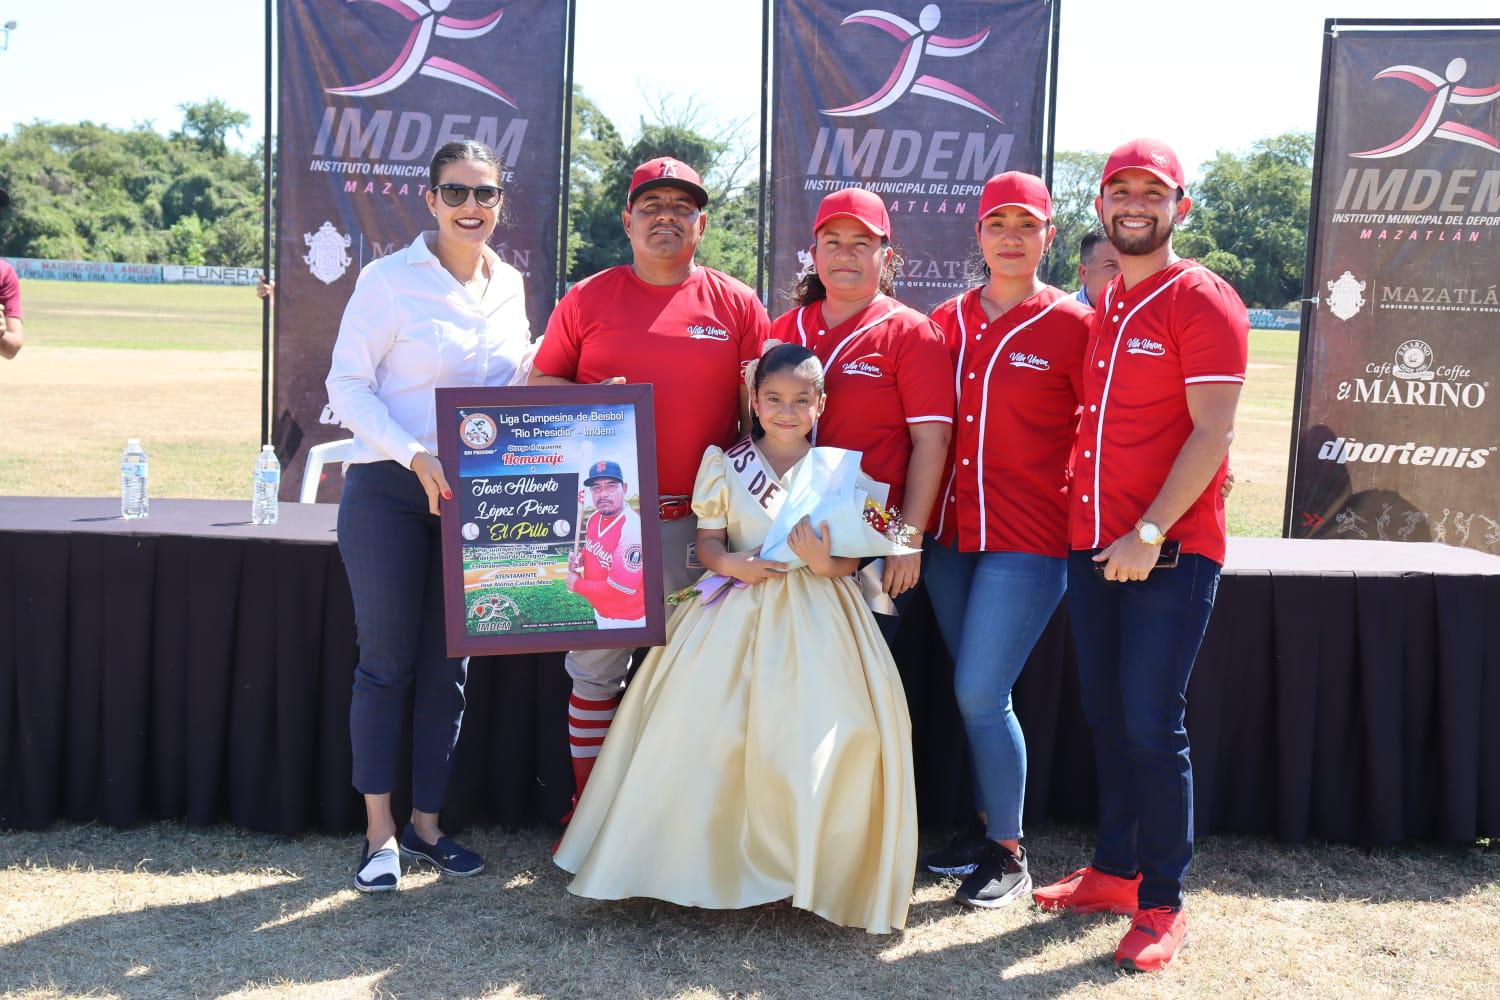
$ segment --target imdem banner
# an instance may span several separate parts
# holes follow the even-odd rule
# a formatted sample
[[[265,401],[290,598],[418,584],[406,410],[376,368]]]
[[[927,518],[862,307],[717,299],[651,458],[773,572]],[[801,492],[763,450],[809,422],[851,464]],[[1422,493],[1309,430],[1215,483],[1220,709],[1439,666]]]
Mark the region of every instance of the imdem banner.
[[[1313,215],[1310,286],[1287,526],[1291,536],[1432,542],[1500,551],[1500,289],[1500,29],[1339,30],[1331,34]]]
[[[283,496],[296,496],[308,447],[348,435],[328,408],[323,384],[339,322],[361,267],[406,245],[434,224],[425,202],[430,157],[441,144],[457,138],[475,138],[495,148],[504,162],[508,214],[491,241],[496,252],[524,275],[532,330],[539,334],[555,296],[569,0],[279,0],[279,127],[273,420],[275,443],[284,464]]]
[[[897,245],[907,261],[897,294],[908,304],[923,311],[964,289],[980,189],[991,175],[1013,169],[1042,173],[1051,4],[1038,0],[949,0],[939,3],[899,0],[777,0],[774,6],[771,239],[768,254],[771,312],[778,313],[806,260],[817,206],[825,194],[849,186],[866,187],[886,199]]]

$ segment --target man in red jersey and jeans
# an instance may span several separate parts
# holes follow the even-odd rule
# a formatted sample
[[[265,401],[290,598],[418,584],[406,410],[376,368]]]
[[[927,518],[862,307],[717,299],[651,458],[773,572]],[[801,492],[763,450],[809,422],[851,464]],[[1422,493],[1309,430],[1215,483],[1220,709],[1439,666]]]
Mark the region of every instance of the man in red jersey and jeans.
[[[689,502],[701,458],[708,446],[730,447],[748,426],[749,396],[741,377],[743,366],[758,356],[770,322],[756,294],[742,282],[693,260],[706,227],[708,195],[692,167],[666,156],[643,163],[634,172],[621,219],[632,246],[632,263],[600,271],[575,285],[554,309],[534,362],[531,384],[646,383],[653,384],[660,510],[641,514],[660,517],[664,588],[668,594],[689,584],[702,570],[691,549],[697,530]],[[617,707],[632,649],[569,651],[565,662],[574,687],[569,701],[569,735],[577,795],[582,793]]]
[[[1084,406],[1075,447],[1069,526],[1068,598],[1085,713],[1092,729],[1098,771],[1100,830],[1092,864],[1033,894],[1043,909],[1133,913],[1133,922],[1115,952],[1116,965],[1134,971],[1161,969],[1171,961],[1187,933],[1181,886],[1193,853],[1193,786],[1185,717],[1187,683],[1211,613],[1225,551],[1224,477],[1247,360],[1248,318],[1244,305],[1228,284],[1203,266],[1172,254],[1171,233],[1191,208],[1179,159],[1167,144],[1143,137],[1115,149],[1106,165],[1095,210],[1120,258],[1122,272],[1105,287],[1096,308],[1084,364]]]

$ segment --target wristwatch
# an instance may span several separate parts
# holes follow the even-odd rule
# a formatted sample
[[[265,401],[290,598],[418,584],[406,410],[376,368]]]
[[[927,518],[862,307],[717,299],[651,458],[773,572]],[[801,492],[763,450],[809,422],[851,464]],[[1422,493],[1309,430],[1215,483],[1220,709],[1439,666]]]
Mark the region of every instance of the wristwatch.
[[[1163,531],[1154,523],[1142,519],[1137,522],[1135,530],[1139,539],[1146,544],[1154,546],[1159,546],[1164,542],[1166,537]]]

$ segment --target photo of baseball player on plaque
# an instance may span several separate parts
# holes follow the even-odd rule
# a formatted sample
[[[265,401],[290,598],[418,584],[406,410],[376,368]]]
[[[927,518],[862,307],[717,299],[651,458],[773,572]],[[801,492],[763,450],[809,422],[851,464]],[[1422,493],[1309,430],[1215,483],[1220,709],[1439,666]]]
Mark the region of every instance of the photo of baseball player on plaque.
[[[665,634],[658,518],[642,518],[638,511],[658,509],[652,394],[650,385],[581,385],[571,386],[436,389],[439,456],[453,496],[441,504],[446,637],[450,656],[660,645]]]

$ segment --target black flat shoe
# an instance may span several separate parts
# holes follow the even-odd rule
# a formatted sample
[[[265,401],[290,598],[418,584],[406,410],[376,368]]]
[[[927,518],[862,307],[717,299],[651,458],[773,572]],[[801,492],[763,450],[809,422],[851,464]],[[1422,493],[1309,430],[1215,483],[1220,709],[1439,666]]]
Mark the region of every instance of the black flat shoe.
[[[425,861],[437,867],[445,874],[462,877],[476,875],[484,870],[484,862],[478,854],[461,846],[446,836],[440,838],[436,844],[428,844],[421,839],[409,822],[400,839],[400,854],[412,859]]]

